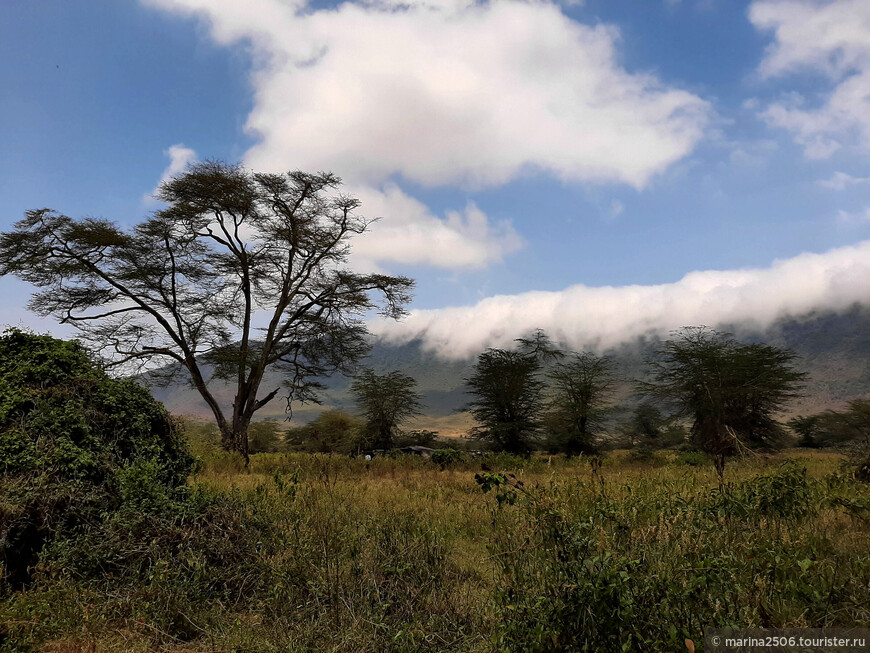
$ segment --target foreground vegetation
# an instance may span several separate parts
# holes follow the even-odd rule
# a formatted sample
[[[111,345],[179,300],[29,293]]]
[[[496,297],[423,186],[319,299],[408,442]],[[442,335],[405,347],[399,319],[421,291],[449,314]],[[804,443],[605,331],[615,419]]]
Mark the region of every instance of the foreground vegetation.
[[[864,467],[835,454],[803,449],[769,456],[747,455],[725,470],[702,452],[638,448],[601,457],[491,454],[477,457],[451,449],[436,449],[430,458],[384,456],[369,460],[313,450],[245,455],[223,450],[207,425],[180,424],[140,386],[107,376],[80,345],[12,330],[0,339],[0,651],[418,651],[681,650],[687,638],[699,642],[707,626],[870,626],[870,485],[862,481]],[[333,447],[358,429],[340,414],[330,414],[308,428],[284,433],[283,446]],[[263,447],[278,437],[274,422],[254,431]],[[434,439],[434,432],[417,432],[413,437]],[[848,422],[852,430],[864,423],[853,416]]]
[[[506,650],[683,650],[686,636],[699,645],[703,626],[870,626],[870,488],[841,472],[838,455],[797,450],[775,456],[750,458],[730,468],[721,487],[711,463],[702,455],[659,451],[642,461],[622,451],[602,459],[490,456],[484,461],[453,462],[444,468],[421,458],[356,459],[320,454],[257,454],[246,470],[242,458],[221,452],[205,453],[187,493],[127,493],[120,508],[52,542],[41,556],[32,583],[21,591],[6,590],[0,602],[0,650],[94,651]]]

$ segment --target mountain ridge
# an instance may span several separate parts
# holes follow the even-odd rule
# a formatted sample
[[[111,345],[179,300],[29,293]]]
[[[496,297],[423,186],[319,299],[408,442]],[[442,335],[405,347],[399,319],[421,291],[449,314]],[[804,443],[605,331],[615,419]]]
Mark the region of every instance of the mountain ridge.
[[[870,394],[870,307],[855,304],[843,312],[815,311],[799,317],[782,318],[766,328],[745,324],[722,325],[716,328],[747,342],[759,341],[793,350],[799,357],[798,366],[809,373],[804,395],[790,404],[786,416],[814,413],[828,408],[839,409],[849,401]],[[474,425],[469,415],[461,411],[468,400],[463,381],[471,372],[475,359],[445,360],[427,352],[420,339],[398,345],[377,341],[362,364],[380,372],[398,370],[416,379],[426,413],[409,425],[413,428],[432,428],[454,436]],[[633,403],[633,383],[644,375],[644,362],[665,338],[650,335],[602,352],[612,358],[619,382],[615,399],[622,403]],[[350,379],[339,374],[322,380],[326,388],[322,394],[323,405],[294,406],[293,423],[304,423],[313,419],[325,409],[338,409],[353,412],[353,403],[349,391]],[[162,388],[147,384],[156,398],[162,401],[173,414],[209,419],[211,413],[196,391],[184,382]],[[284,417],[284,402],[276,399],[258,412],[258,419]],[[228,385],[215,383],[213,392],[228,407],[232,401],[232,388]],[[268,373],[262,386],[264,393],[280,383],[280,376]]]

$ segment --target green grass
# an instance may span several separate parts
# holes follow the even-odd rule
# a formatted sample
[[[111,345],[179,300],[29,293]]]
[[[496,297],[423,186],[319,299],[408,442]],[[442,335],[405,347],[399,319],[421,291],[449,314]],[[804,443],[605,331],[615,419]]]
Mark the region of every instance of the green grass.
[[[489,476],[481,476],[481,461],[456,462],[445,469],[419,458],[351,459],[335,455],[255,454],[247,471],[236,457],[207,450],[186,503],[146,514],[123,510],[102,523],[87,525],[75,539],[55,543],[43,556],[35,582],[28,590],[0,598],[0,651],[406,651],[621,650],[684,650],[684,637],[702,644],[702,626],[870,626],[870,489],[839,473],[838,455],[797,451],[730,462],[725,474],[728,485],[720,488],[712,465],[700,458],[659,451],[646,461],[618,451],[594,466],[585,458],[491,456]]]

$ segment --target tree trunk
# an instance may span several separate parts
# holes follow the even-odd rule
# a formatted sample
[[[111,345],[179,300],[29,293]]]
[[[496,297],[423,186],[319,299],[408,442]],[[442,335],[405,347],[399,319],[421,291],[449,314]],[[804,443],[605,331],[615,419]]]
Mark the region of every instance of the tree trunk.
[[[726,456],[723,452],[713,456],[713,460],[715,469],[718,476],[720,488],[724,485],[724,472],[726,464]]]
[[[221,439],[223,448],[228,451],[234,451],[240,453],[243,457],[245,461],[245,467],[249,467],[249,453],[248,430],[250,419],[246,419],[242,416],[235,416],[232,423],[226,422],[221,430]]]
[[[249,452],[248,429],[251,419],[241,415],[238,419],[234,419],[233,429],[234,433],[234,440],[236,445],[236,449],[244,457],[246,469],[249,465]]]

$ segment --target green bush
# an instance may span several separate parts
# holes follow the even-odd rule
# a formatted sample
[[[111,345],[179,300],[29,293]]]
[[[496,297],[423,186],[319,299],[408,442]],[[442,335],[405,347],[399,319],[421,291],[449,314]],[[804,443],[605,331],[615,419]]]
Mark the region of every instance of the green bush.
[[[285,441],[288,449],[292,451],[303,451],[315,453],[341,453],[348,454],[354,452],[362,443],[361,431],[364,423],[358,418],[338,410],[330,410],[322,413],[316,419],[301,427],[290,429],[285,436]]]
[[[455,463],[462,462],[466,459],[465,453],[451,448],[444,448],[442,449],[436,449],[431,453],[430,460],[434,463],[439,465],[443,471],[447,466]]]
[[[9,329],[0,338],[0,473],[0,494],[5,498],[0,514],[0,557],[3,585],[15,589],[27,583],[43,545],[60,534],[73,532],[86,523],[101,519],[106,511],[116,510],[146,476],[151,491],[169,496],[184,484],[193,462],[174,420],[149,392],[132,381],[112,379],[100,369],[79,344]]]
[[[272,453],[277,452],[283,448],[283,439],[280,424],[274,419],[264,419],[264,420],[253,422],[249,425],[248,433],[249,445],[249,453]]]
[[[644,444],[629,451],[628,458],[631,462],[642,464],[651,467],[659,467],[667,464],[667,460],[661,456],[653,449],[649,446]]]
[[[697,467],[707,465],[711,463],[709,456],[703,452],[695,451],[688,451],[678,454],[673,461],[678,464]]]
[[[711,492],[710,508],[719,514],[725,516],[751,520],[762,518],[781,520],[795,520],[803,518],[814,512],[817,506],[807,474],[806,469],[792,462],[788,462],[772,473],[760,475],[736,485],[717,488]]]

